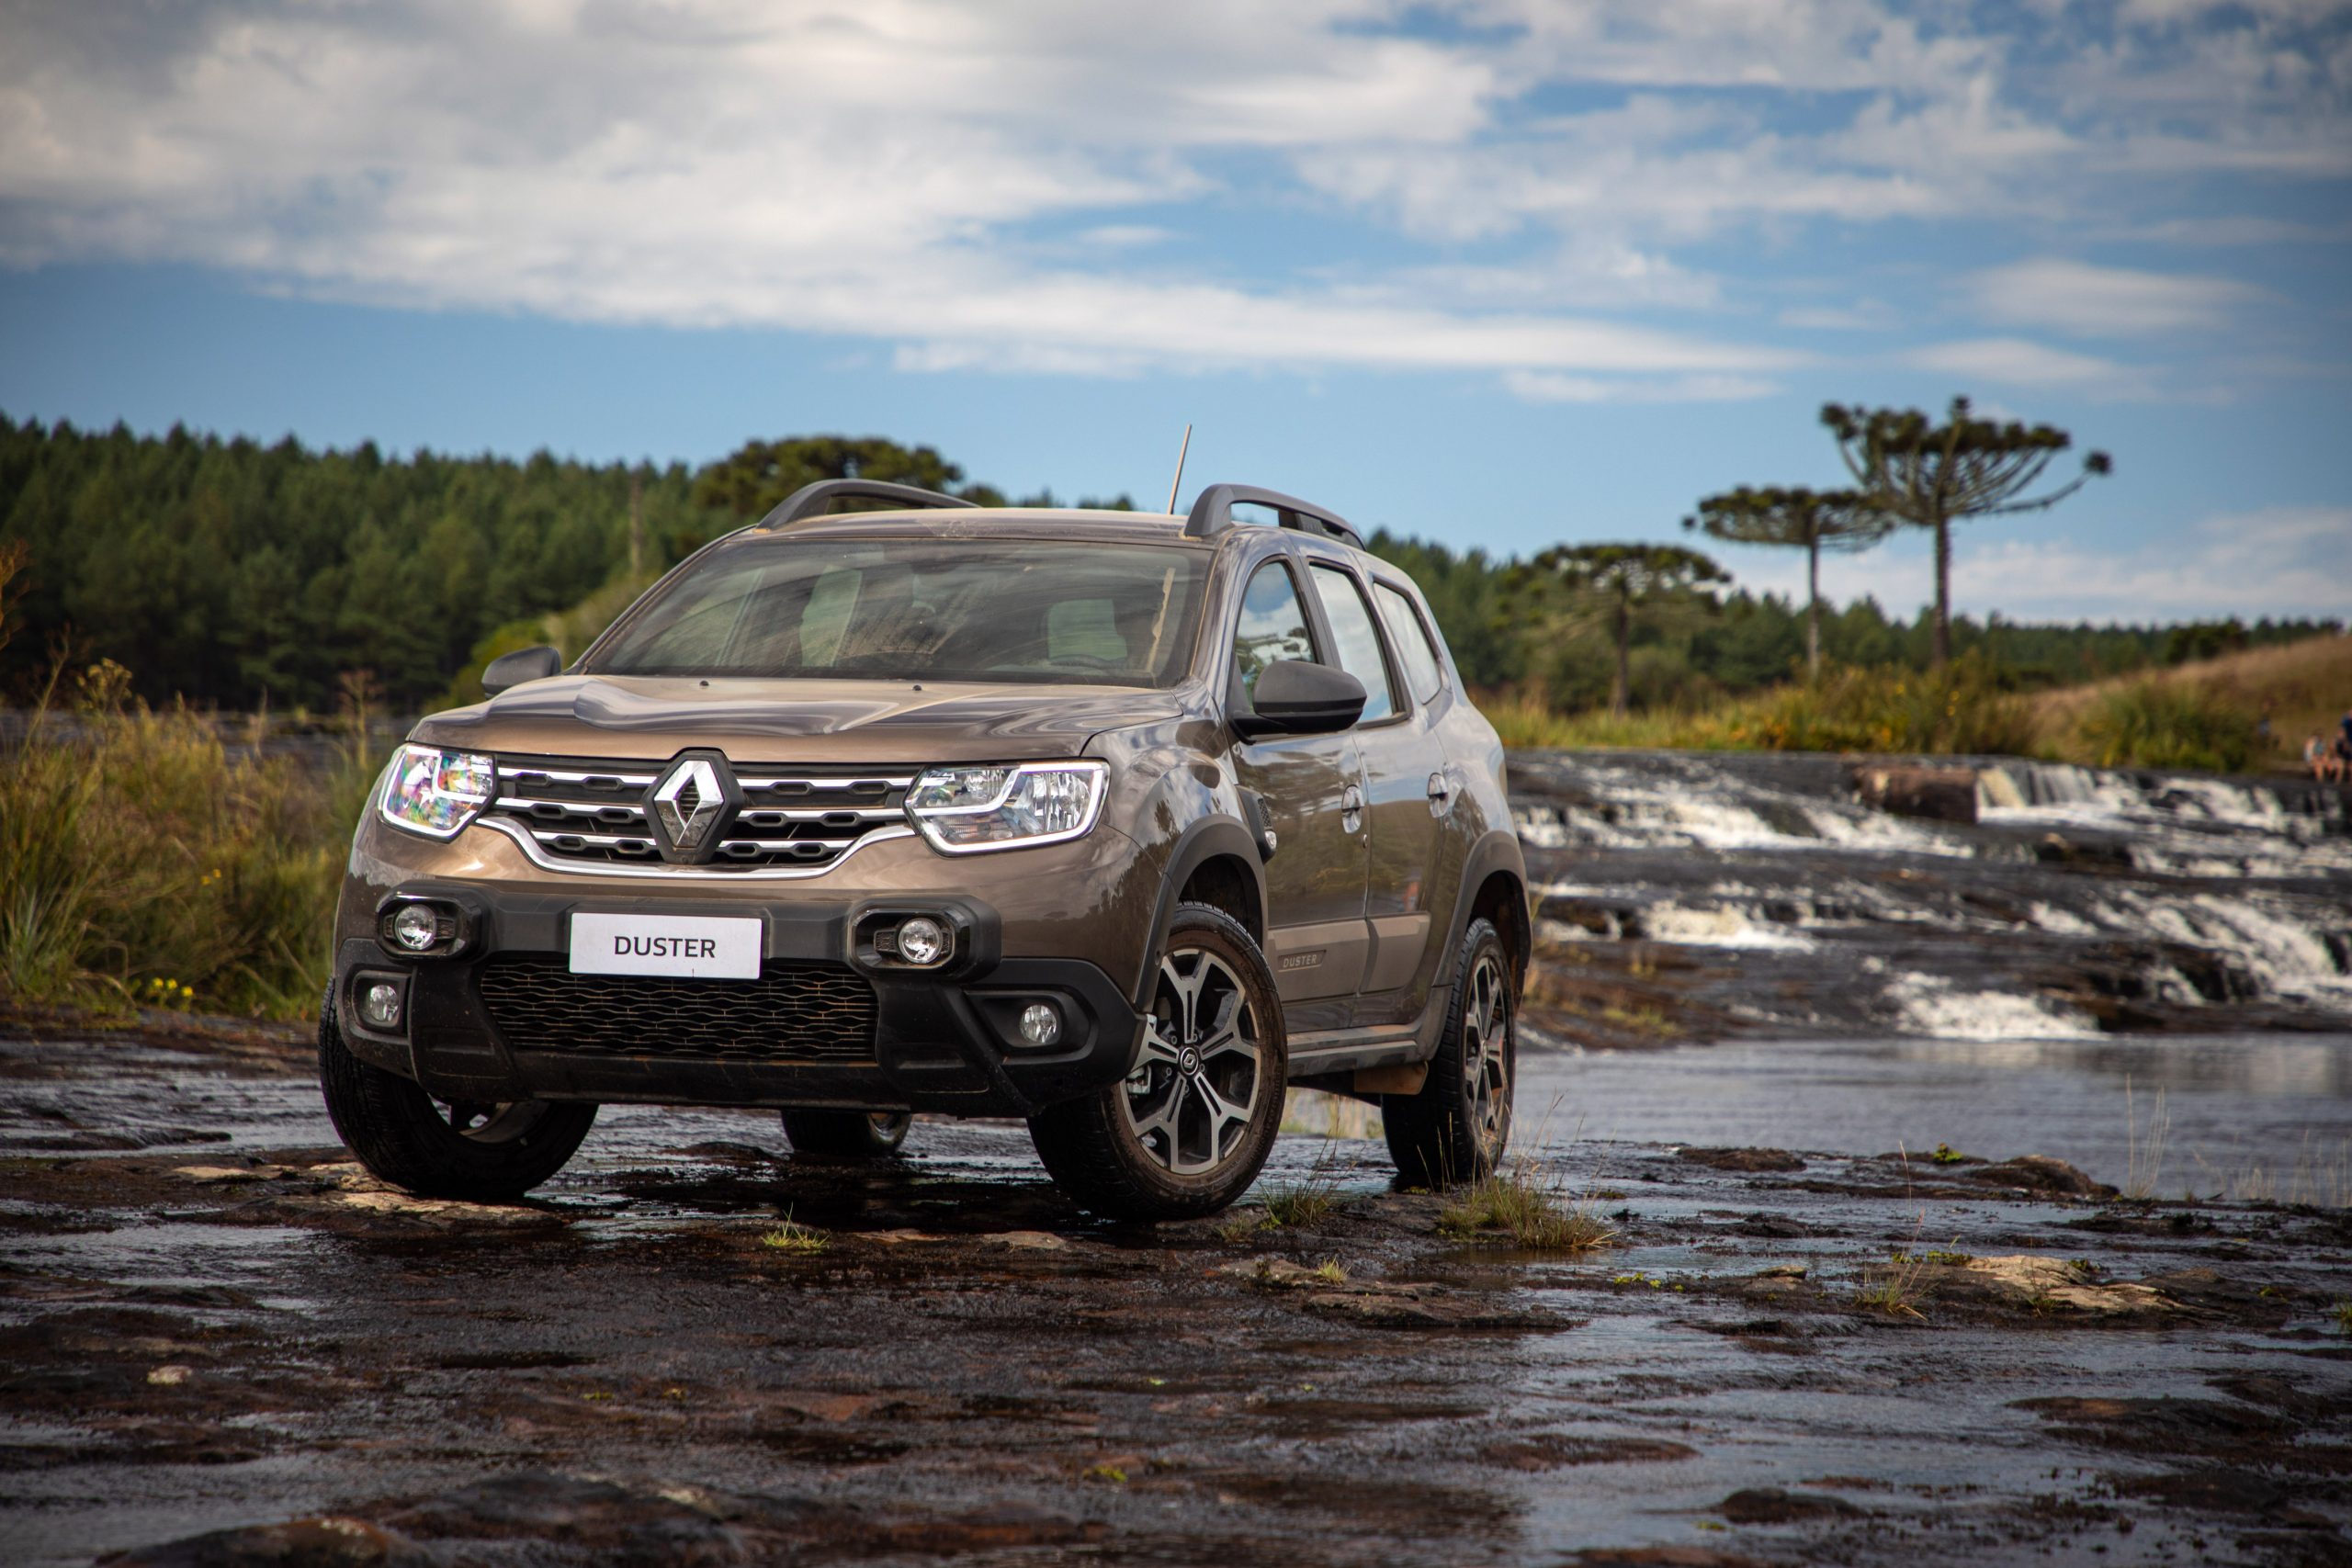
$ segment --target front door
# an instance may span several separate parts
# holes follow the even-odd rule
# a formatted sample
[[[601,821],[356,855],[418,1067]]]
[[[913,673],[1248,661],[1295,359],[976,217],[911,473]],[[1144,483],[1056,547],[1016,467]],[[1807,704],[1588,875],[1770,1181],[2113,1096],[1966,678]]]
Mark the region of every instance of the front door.
[[[1330,634],[1335,663],[1363,683],[1369,697],[1355,733],[1370,842],[1364,910],[1371,942],[1355,1022],[1374,1025],[1418,1017],[1431,967],[1425,963],[1453,888],[1433,886],[1442,833],[1431,790],[1445,788],[1443,749],[1431,730],[1425,705],[1414,703],[1396,659],[1386,654],[1361,581],[1351,570],[1335,562],[1313,561],[1308,575]]]
[[[1363,916],[1366,833],[1360,766],[1351,731],[1331,735],[1271,737],[1239,744],[1233,755],[1239,787],[1255,795],[1265,825],[1275,834],[1275,848],[1264,863],[1268,908],[1267,956],[1285,1004],[1353,996],[1361,986],[1370,943]],[[1245,704],[1264,667],[1281,659],[1329,663],[1320,652],[1293,571],[1284,560],[1261,564],[1248,583],[1234,636],[1233,703]],[[1315,1027],[1315,1020],[1294,1014],[1294,1027]]]

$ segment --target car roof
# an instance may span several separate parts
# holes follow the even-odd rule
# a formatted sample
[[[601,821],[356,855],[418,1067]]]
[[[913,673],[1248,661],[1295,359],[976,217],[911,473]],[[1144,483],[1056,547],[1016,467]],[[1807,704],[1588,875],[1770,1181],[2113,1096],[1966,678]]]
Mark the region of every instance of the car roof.
[[[1186,535],[1186,515],[1097,508],[959,507],[871,511],[831,514],[766,529],[755,525],[736,536],[748,538],[996,538],[1083,543],[1143,543],[1211,550],[1227,536],[1204,538]],[[1369,563],[1379,559],[1348,539],[1327,538],[1317,540]],[[1283,531],[1261,525],[1246,525],[1226,531],[1273,540],[1285,536]]]
[[[774,537],[812,538],[877,537],[996,538],[1049,540],[1088,543],[1125,542],[1211,547],[1215,542],[1184,536],[1185,518],[1175,514],[1080,508],[956,508],[841,513],[790,524],[776,529],[746,531]]]

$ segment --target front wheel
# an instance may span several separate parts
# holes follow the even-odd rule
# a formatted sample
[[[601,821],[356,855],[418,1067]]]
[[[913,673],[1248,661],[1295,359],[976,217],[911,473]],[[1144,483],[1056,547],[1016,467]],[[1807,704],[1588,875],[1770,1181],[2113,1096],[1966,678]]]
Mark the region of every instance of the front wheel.
[[[331,997],[322,1010],[319,1036],[322,1090],[332,1122],[361,1164],[379,1179],[420,1196],[484,1202],[513,1201],[552,1176],[569,1161],[594,1125],[595,1104],[538,1100],[488,1103],[438,1102],[413,1080],[358,1060],[342,1041]]]
[[[1142,1046],[1129,1077],[1093,1093],[1047,1108],[1030,1122],[1033,1141],[1049,1174],[1078,1203],[1105,1217],[1146,1222],[1198,1218],[1229,1206],[1257,1178],[1277,1134],[1287,1082],[1286,1036],[1271,969],[1245,928],[1217,908],[1180,905],[1157,963],[1155,987]]]
[[[895,1154],[904,1144],[912,1118],[911,1112],[846,1111],[808,1108],[785,1108],[780,1115],[786,1135],[795,1153],[844,1158],[876,1158]]]
[[[1455,986],[1438,1051],[1419,1094],[1385,1096],[1382,1105],[1384,1127],[1395,1164],[1406,1180],[1433,1188],[1484,1179],[1499,1167],[1510,1138],[1515,1074],[1515,993],[1508,951],[1491,922],[1477,918],[1466,929],[1457,953]]]

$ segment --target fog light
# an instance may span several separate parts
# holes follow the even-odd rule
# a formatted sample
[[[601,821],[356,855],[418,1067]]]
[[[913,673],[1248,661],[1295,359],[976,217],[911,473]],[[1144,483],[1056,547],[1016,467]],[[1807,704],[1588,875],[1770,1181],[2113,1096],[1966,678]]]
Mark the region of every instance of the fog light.
[[[913,966],[929,967],[943,963],[950,952],[951,939],[948,931],[939,920],[918,915],[902,922],[896,929],[896,944],[901,959]]]
[[[1039,1002],[1027,1005],[1021,1015],[1020,1028],[1023,1038],[1032,1045],[1041,1047],[1050,1046],[1057,1043],[1061,1035],[1062,1024],[1058,1010],[1049,1003]]]
[[[400,987],[394,983],[379,981],[368,984],[363,989],[360,1009],[364,1020],[372,1026],[387,1030],[398,1027],[401,1015],[401,998]]]
[[[409,904],[399,909],[391,919],[391,930],[395,942],[402,950],[421,953],[434,946],[437,934],[437,919],[433,908],[422,904]]]

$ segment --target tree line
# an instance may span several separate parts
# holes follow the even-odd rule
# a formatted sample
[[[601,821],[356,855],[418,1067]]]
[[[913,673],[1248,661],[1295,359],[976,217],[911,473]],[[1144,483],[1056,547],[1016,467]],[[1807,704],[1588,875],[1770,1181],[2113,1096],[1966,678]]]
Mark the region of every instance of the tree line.
[[[706,467],[385,454],[371,443],[341,451],[171,432],[157,437],[0,417],[0,556],[14,563],[0,591],[0,699],[22,699],[58,659],[110,659],[130,669],[142,695],[239,709],[331,706],[346,675],[364,670],[395,707],[432,701],[487,643],[614,584],[656,571],[813,479],[856,475],[950,491],[986,504],[1054,504],[1049,492],[1014,497],[968,477],[935,449],[874,437],[806,436],[752,443]],[[1380,533],[1370,544],[1420,581],[1469,681],[1482,687],[1542,686],[1561,706],[1688,701],[1777,683],[1803,668],[1807,610],[1776,595],[1724,592],[1722,569],[1663,592],[1644,553],[1677,546],[1567,547],[1525,563]],[[1949,651],[1982,650],[2025,683],[2071,680],[2312,634],[2314,623],[2128,627],[2023,626],[1951,615],[1898,622],[1867,598],[1817,614],[1818,655],[1841,663],[1925,665],[1936,657],[1939,623]]]

